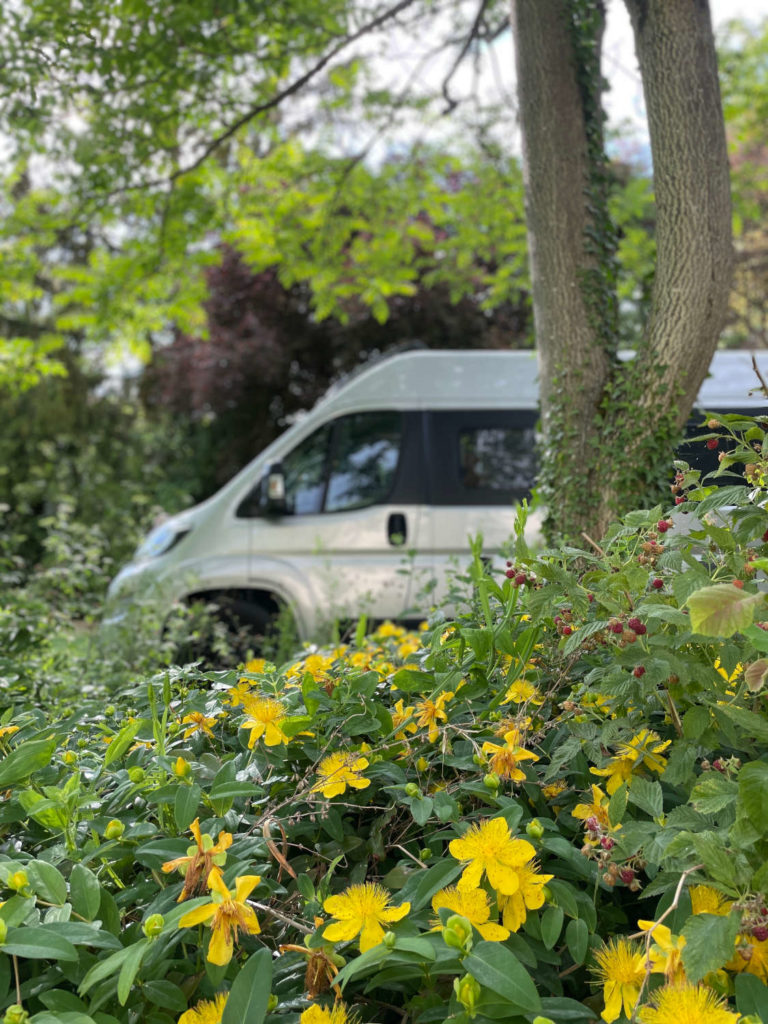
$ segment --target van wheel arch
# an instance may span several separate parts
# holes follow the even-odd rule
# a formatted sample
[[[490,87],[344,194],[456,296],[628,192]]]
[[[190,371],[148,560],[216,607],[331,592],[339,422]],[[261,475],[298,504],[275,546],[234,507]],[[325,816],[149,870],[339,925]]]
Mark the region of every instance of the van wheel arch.
[[[280,639],[281,629],[296,630],[296,621],[288,603],[272,592],[253,588],[223,588],[195,591],[184,598],[184,605],[204,604],[216,606],[215,617],[229,629],[235,641],[233,645],[236,652],[239,646],[243,656],[247,647],[253,648],[257,654],[261,651],[261,642]]]

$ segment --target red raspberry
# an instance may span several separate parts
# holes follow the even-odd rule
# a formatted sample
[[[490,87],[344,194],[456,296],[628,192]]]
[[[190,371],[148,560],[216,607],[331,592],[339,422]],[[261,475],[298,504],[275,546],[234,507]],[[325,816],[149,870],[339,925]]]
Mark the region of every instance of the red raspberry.
[[[507,569],[505,573],[506,577],[511,579],[515,577],[516,573],[516,569],[510,568],[512,569]]]
[[[563,625],[560,631],[563,636],[570,636],[573,632],[572,626],[567,625]]]
[[[762,942],[768,939],[768,928],[764,925],[757,925],[752,928],[752,934],[758,941]]]
[[[629,629],[630,629],[638,635],[642,635],[646,634],[647,630],[646,626],[638,618],[634,617],[628,620],[627,625]]]
[[[599,831],[600,826],[597,817],[591,815],[586,821],[586,826],[588,830],[593,831]]]
[[[664,580],[660,578],[654,578],[651,584],[654,589],[662,589],[664,585]]]
[[[612,633],[617,634],[622,634],[624,630],[623,626],[621,622],[616,622],[611,624],[610,624],[609,628]]]
[[[678,495],[675,499],[675,504],[679,506],[687,500],[685,495]]]
[[[633,676],[637,678],[641,678],[645,674],[646,670],[644,666],[640,665],[633,670]]]
[[[667,532],[670,527],[669,521],[665,520],[659,520],[656,525],[658,532],[663,533]]]
[[[762,536],[762,541],[764,542],[768,542],[768,530],[766,530],[764,534]]]
[[[607,836],[601,837],[600,843],[601,847],[606,850],[610,850],[616,845],[613,839]]]
[[[744,585],[744,581],[739,579],[737,579],[733,581],[733,585],[738,589],[743,589]]]
[[[624,867],[619,872],[621,880],[628,885],[635,880],[635,873],[633,869]]]
[[[706,441],[706,446],[708,449],[713,450],[717,448],[719,443],[719,438],[712,438]]]
[[[712,768],[720,772],[725,772],[725,766],[721,759],[717,758],[712,763]]]
[[[523,573],[518,573],[514,578],[514,586],[519,587],[525,585],[527,581],[527,576]]]

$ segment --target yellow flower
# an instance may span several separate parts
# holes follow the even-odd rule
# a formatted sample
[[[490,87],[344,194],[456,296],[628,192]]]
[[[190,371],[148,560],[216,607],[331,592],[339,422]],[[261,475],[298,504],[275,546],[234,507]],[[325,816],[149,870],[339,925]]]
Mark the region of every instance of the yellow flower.
[[[304,672],[308,672],[313,678],[315,682],[325,682],[328,678],[328,672],[333,662],[333,657],[319,654],[312,654],[307,657],[304,662]]]
[[[432,908],[436,912],[441,908],[447,908],[464,917],[474,926],[484,939],[491,941],[502,941],[508,938],[510,933],[508,929],[490,921],[490,908],[488,895],[482,888],[461,890],[456,887],[448,887],[441,890],[432,897]]]
[[[670,744],[670,740],[662,742],[658,734],[648,729],[643,729],[627,743],[619,743],[619,753],[610,760],[606,767],[600,769],[593,767],[590,770],[592,774],[609,777],[606,786],[608,794],[612,794],[624,783],[630,783],[634,773],[645,767],[658,773],[663,771],[668,761],[660,755]]]
[[[518,704],[530,701],[537,705],[543,703],[543,699],[539,695],[535,685],[530,681],[523,678],[519,678],[513,683],[509,687],[501,703],[503,704],[513,702]]]
[[[733,901],[728,900],[721,892],[707,885],[697,885],[690,888],[690,895],[693,915],[705,913],[723,916],[728,916],[733,905]]]
[[[517,869],[518,881],[518,888],[512,895],[499,895],[499,906],[502,913],[502,921],[505,927],[516,932],[525,922],[528,909],[539,909],[545,902],[543,887],[555,876],[548,874],[538,874],[536,863],[521,866]]]
[[[258,934],[261,929],[254,910],[244,902],[261,880],[260,876],[254,875],[236,877],[236,891],[234,897],[224,883],[220,870],[214,866],[208,876],[208,888],[213,892],[213,902],[193,910],[182,916],[179,922],[180,929],[211,920],[212,934],[207,955],[208,961],[219,966],[227,965],[232,958],[234,941],[240,929],[249,934]]]
[[[404,707],[404,700],[400,699],[395,705],[392,715],[393,727],[395,731],[395,739],[404,742],[407,740],[406,733],[416,733],[418,726],[413,720],[414,710],[414,706]]]
[[[609,799],[599,786],[592,784],[591,789],[592,802],[577,804],[571,812],[572,816],[585,822],[594,817],[603,832],[612,830],[610,823],[608,811]]]
[[[234,707],[242,705],[245,697],[249,696],[252,692],[250,684],[242,678],[235,686],[231,687],[226,691],[227,695],[224,701],[225,704]]]
[[[563,791],[567,789],[567,783],[563,780],[555,780],[554,782],[543,786],[542,789],[542,795],[548,800],[556,799]]]
[[[207,1000],[198,1002],[196,1006],[184,1012],[176,1024],[221,1024],[222,1016],[228,997],[228,993],[218,993],[212,1002]]]
[[[263,735],[265,745],[272,746],[290,743],[290,738],[282,730],[281,725],[287,718],[284,706],[280,701],[267,697],[252,695],[243,697],[242,703],[247,716],[240,728],[247,728],[251,730],[247,748],[252,749],[259,738]]]
[[[519,782],[525,781],[526,777],[524,772],[518,767],[518,762],[524,760],[539,761],[539,755],[526,750],[521,746],[517,745],[518,731],[512,730],[504,735],[505,742],[503,746],[488,742],[482,744],[482,754],[491,754],[489,769],[501,778],[507,778]]]
[[[725,965],[726,969],[735,973],[747,973],[752,974],[761,979],[764,984],[768,984],[768,940],[760,941],[751,935],[738,935],[736,942],[736,952],[733,958]]]
[[[425,699],[416,706],[416,711],[419,716],[416,721],[417,727],[428,727],[428,739],[430,743],[435,743],[439,735],[438,721],[447,722],[447,714],[443,709],[445,704],[454,696],[453,692],[444,692],[438,696],[436,700]]]
[[[317,768],[318,780],[309,792],[320,792],[324,797],[329,798],[343,794],[346,790],[347,785],[356,789],[362,789],[370,786],[370,780],[365,778],[360,774],[369,764],[368,760],[356,753],[335,752],[323,758]]]
[[[397,653],[400,658],[404,660],[421,649],[421,644],[417,635],[413,634],[407,634],[397,648]]]
[[[243,667],[243,671],[256,675],[263,673],[266,665],[266,659],[262,658],[256,658],[249,660]]]
[[[643,1024],[736,1024],[739,1018],[739,1014],[729,1011],[724,1000],[720,998],[709,988],[699,985],[686,984],[673,986],[668,985],[655,991],[652,997],[653,1005],[640,1008],[639,1019]]]
[[[183,733],[183,738],[187,738],[197,732],[201,732],[213,738],[212,726],[216,723],[216,717],[208,717],[200,712],[191,712],[183,717],[181,721],[182,725],[188,724],[188,728]]]
[[[194,892],[203,890],[207,882],[209,873],[214,866],[222,866],[226,859],[226,851],[232,844],[232,835],[224,830],[220,831],[218,841],[214,844],[211,835],[200,833],[199,820],[197,818],[190,824],[190,830],[197,844],[188,848],[187,855],[165,862],[162,866],[162,871],[166,873],[185,867],[184,885],[177,901],[181,902],[190,897]]]
[[[510,895],[517,891],[519,884],[518,870],[535,856],[535,848],[527,840],[513,839],[506,821],[502,817],[474,823],[462,837],[449,842],[449,851],[456,859],[467,863],[458,884],[459,890],[478,889],[484,872],[492,887],[502,894]]]
[[[0,727],[0,741],[18,732],[20,727],[13,725],[8,725]]]
[[[322,1007],[317,1004],[313,1004],[301,1014],[299,1024],[347,1024],[350,1020],[347,1009],[344,1003],[339,1002],[335,1002],[331,1008]]]
[[[595,953],[596,966],[595,971],[603,985],[603,995],[605,1007],[601,1014],[603,1020],[610,1024],[620,1016],[623,1010],[626,1017],[630,1017],[639,996],[641,986],[646,975],[644,954],[634,943],[622,938],[616,938]]]
[[[649,954],[653,973],[664,973],[667,984],[685,983],[686,979],[685,972],[681,959],[681,953],[686,943],[685,936],[673,936],[669,928],[662,924],[656,924],[652,921],[639,920],[638,924],[641,930],[647,932],[653,929],[651,936],[652,943]]]
[[[722,666],[719,658],[717,658],[714,663],[714,667],[721,676],[729,685],[736,681],[743,671],[743,666],[741,663],[737,664],[733,672],[729,674]]]
[[[327,926],[324,932],[324,939],[330,942],[350,941],[360,933],[360,951],[364,952],[381,942],[384,935],[383,923],[396,922],[406,916],[410,910],[410,903],[404,903],[397,907],[389,907],[389,892],[383,887],[374,883],[351,885],[340,894],[328,897],[323,904],[324,910],[335,918],[336,922]]]
[[[403,637],[406,631],[403,627],[397,626],[390,621],[384,621],[379,627],[374,635],[380,639],[385,639],[390,637],[399,638]]]
[[[515,731],[518,736],[518,742],[522,743],[524,735],[531,724],[531,717],[519,713],[514,717],[508,715],[501,718],[496,725],[493,731],[494,735],[498,737],[504,737],[509,731]]]

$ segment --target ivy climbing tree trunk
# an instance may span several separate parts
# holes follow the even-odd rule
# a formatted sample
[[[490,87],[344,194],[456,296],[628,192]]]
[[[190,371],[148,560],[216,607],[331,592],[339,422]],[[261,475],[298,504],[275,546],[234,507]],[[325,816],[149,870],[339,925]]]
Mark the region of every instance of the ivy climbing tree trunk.
[[[605,9],[603,0],[512,0],[535,324],[540,360],[544,446],[542,490],[549,507],[549,533],[555,535],[599,537],[616,513],[653,494],[670,463],[673,442],[686,421],[714,351],[726,314],[732,265],[729,175],[713,34],[707,0],[626,0],[633,24],[648,113],[657,207],[657,264],[651,314],[632,362],[618,359],[615,236],[608,212],[609,179],[603,141],[602,81],[599,63]]]

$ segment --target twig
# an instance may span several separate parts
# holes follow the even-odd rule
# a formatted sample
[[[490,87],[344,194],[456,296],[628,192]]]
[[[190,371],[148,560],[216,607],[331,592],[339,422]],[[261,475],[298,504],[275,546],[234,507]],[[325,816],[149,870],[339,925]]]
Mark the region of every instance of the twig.
[[[305,934],[312,934],[313,930],[302,923],[291,918],[267,904],[251,900],[247,900],[248,904],[256,909],[269,914],[286,924],[290,925]]]
[[[399,844],[395,844],[394,848],[399,850],[421,867],[425,869],[429,866],[424,863],[424,862],[410,853],[406,848]]]
[[[12,958],[14,971],[16,991],[16,998],[17,1004],[20,1008],[22,1005],[22,1000],[18,964],[18,960],[16,954],[12,954]]]
[[[645,964],[645,975],[639,989],[638,996],[630,1017],[630,1024],[634,1024],[643,997],[643,993],[652,972],[652,964],[650,958],[650,950],[653,932],[678,906],[683,887],[688,876],[704,867],[704,864],[697,864],[683,872],[678,882],[672,903],[652,926],[645,934],[646,957]]]
[[[605,552],[596,541],[593,540],[587,533],[582,531],[582,537],[597,551],[600,556],[605,557]]]
[[[756,356],[753,353],[752,358],[752,363],[753,369],[760,382],[763,395],[768,398],[768,385],[760,371],[757,364]]]

